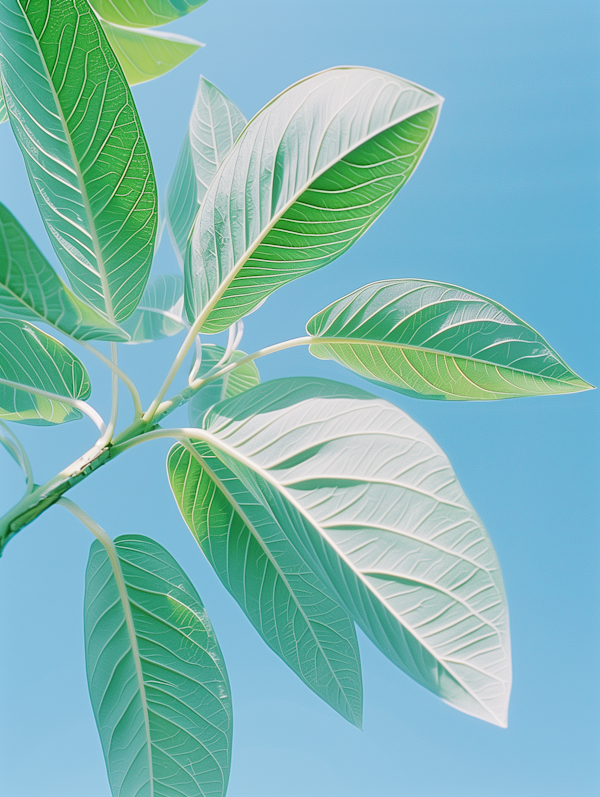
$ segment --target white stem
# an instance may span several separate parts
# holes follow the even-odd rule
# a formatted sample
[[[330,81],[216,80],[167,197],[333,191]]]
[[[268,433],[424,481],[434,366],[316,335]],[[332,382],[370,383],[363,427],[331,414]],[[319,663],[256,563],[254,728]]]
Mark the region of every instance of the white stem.
[[[190,386],[196,377],[201,366],[202,358],[202,345],[201,340],[198,335],[195,340],[196,357],[188,378],[188,383]]]
[[[111,440],[115,430],[118,416],[119,396],[119,378],[114,370],[112,373],[112,390],[111,413],[108,426],[105,429],[101,437],[95,445],[102,448],[108,444]],[[118,368],[118,363],[117,344],[113,342],[110,343],[111,353],[111,362]]]
[[[133,400],[135,417],[140,417],[143,412],[140,396],[132,380],[113,362],[88,342],[72,338],[75,341],[81,345],[103,362],[106,366],[110,368],[112,372],[118,376],[129,391]]]

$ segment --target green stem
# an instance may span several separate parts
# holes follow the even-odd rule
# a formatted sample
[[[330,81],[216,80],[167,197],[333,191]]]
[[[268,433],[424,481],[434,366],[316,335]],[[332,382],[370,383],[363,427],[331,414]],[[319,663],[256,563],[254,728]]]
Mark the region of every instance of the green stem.
[[[96,445],[103,448],[111,441],[115,430],[118,416],[119,396],[119,378],[114,370],[112,373],[112,390],[111,413],[109,424]],[[111,355],[111,362],[118,368],[118,363],[117,344],[113,342],[110,343]]]

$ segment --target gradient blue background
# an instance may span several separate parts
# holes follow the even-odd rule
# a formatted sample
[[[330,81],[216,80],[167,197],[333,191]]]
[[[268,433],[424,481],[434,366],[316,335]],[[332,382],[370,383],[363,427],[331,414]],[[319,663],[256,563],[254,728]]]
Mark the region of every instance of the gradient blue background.
[[[247,321],[243,347],[248,351],[302,333],[305,320],[332,300],[376,278],[419,277],[455,283],[498,300],[541,332],[578,374],[599,385],[598,322],[599,11],[596,2],[520,0],[516,2],[342,0],[215,0],[170,28],[208,43],[206,48],[168,76],[134,89],[162,190],[166,185],[182,140],[200,71],[228,94],[248,117],[287,85],[315,71],[337,64],[360,64],[385,69],[433,89],[447,98],[433,142],[415,175],[385,214],[347,254],[325,269],[281,290]],[[207,565],[180,518],[165,477],[166,442],[137,448],[70,493],[112,536],[130,532],[154,535],[177,557],[197,585],[216,628],[231,676],[235,714],[234,755],[229,797],[592,797],[600,793],[599,744],[598,390],[576,395],[486,403],[421,402],[378,390],[425,426],[447,452],[467,493],[486,524],[501,561],[510,606],[514,657],[514,684],[508,730],[498,729],[453,710],[408,679],[361,636],[365,689],[364,732],[351,727],[324,705],[267,649]],[[5,797],[109,797],[109,788],[87,694],[82,641],[83,575],[92,536],[57,506],[12,540],[0,562],[0,796]],[[38,483],[51,476],[93,443],[96,430],[85,420],[56,429],[15,428],[30,452]],[[8,124],[0,128],[0,195],[54,261]],[[145,347],[122,347],[122,364],[136,380],[147,402],[155,394],[180,338]],[[263,378],[311,373],[370,387],[336,365],[317,361],[296,349],[260,362]],[[7,455],[0,451],[0,511],[7,509],[21,490],[22,477]],[[93,361],[94,406],[108,413],[108,377]],[[155,261],[158,272],[177,270],[166,236]]]

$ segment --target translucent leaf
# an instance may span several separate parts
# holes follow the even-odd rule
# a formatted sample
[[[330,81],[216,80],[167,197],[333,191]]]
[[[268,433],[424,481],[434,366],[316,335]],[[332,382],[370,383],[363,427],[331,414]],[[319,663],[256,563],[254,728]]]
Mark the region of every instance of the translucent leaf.
[[[129,334],[131,343],[143,343],[175,335],[183,329],[185,325],[182,320],[183,298],[183,278],[178,275],[167,274],[157,276],[148,284],[141,301],[131,317],[122,324],[123,329]]]
[[[91,0],[91,4],[103,19],[118,24],[130,27],[142,27],[159,26],[179,18],[202,6],[208,0],[133,0]]]

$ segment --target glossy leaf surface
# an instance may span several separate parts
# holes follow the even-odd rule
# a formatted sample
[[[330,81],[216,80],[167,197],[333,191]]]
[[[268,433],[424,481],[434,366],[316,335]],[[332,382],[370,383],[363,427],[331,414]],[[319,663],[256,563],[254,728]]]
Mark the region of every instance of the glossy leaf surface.
[[[150,269],[157,223],[157,195],[150,155],[127,83],[97,19],[85,0],[37,0],[21,7],[19,0],[2,0],[0,7],[0,60],[3,86],[11,123],[24,158],[34,193],[53,246],[67,273],[74,292],[112,322],[124,320],[132,313],[143,293]]]
[[[91,392],[89,378],[84,366],[64,345],[27,322],[14,319],[0,318],[0,418],[32,425],[48,425],[81,418],[82,412],[60,401],[60,397],[80,400],[86,400]],[[32,393],[29,388],[37,392]]]
[[[310,352],[320,359],[334,359],[369,380],[419,398],[458,400],[485,400],[581,391],[592,387],[576,375],[537,332],[500,305],[478,294],[444,283],[407,279],[372,283],[335,302],[313,317],[307,324],[308,334],[325,339],[310,346]]]
[[[113,797],[150,796],[223,797],[226,790],[230,765],[232,716],[229,684],[223,658],[204,606],[189,579],[175,560],[162,546],[147,537],[128,535],[115,539],[116,561],[111,562],[105,548],[97,541],[92,545],[86,573],[85,610],[84,614],[86,659],[90,695],[102,743]]]
[[[91,4],[103,19],[110,22],[130,27],[142,27],[159,26],[179,18],[202,6],[208,0],[132,0],[91,0]]]
[[[359,652],[354,626],[346,613],[332,598],[328,589],[307,566],[290,543],[269,510],[249,492],[230,470],[203,443],[194,443],[196,457],[180,444],[175,445],[169,455],[167,467],[171,486],[185,521],[219,577],[265,641],[307,685],[350,722],[360,727],[362,716],[362,688]]]
[[[220,164],[228,153],[246,124],[246,120],[234,103],[211,83],[201,76],[189,124],[173,175],[167,189],[167,207],[170,232],[183,262],[185,257],[188,238],[193,226],[199,207]]]
[[[44,322],[69,335],[82,340],[98,339],[102,340],[125,341],[128,336],[91,307],[78,299],[62,281],[28,234],[5,206],[0,203],[0,315],[8,315],[36,322]]]
[[[234,369],[222,377],[209,382],[195,394],[188,404],[190,424],[201,428],[203,418],[207,410],[213,405],[225,399],[233,397],[259,384],[261,379],[255,361],[251,361]],[[222,359],[226,350],[222,347],[211,344],[202,344],[202,361],[198,376],[203,377]],[[227,362],[235,362],[246,356],[244,351],[234,351]]]
[[[445,455],[429,435],[400,409],[363,391],[327,380],[295,378],[267,382],[213,408],[204,420],[208,444],[263,506],[269,507],[285,534],[312,570],[335,591],[341,604],[381,650],[411,677],[458,709],[503,727],[506,723],[511,677],[508,613],[498,560],[484,527],[463,492]]]
[[[182,320],[183,300],[183,278],[179,275],[166,274],[155,277],[147,286],[141,301],[131,317],[122,324],[123,329],[130,335],[130,343],[144,343],[174,335],[181,331],[185,326]]]
[[[121,65],[129,84],[134,85],[159,77],[177,66],[197,51],[203,44],[194,40],[177,34],[125,27],[102,21],[103,30]]]
[[[284,90],[252,119],[221,166],[206,195],[194,227],[186,262],[186,310],[190,323],[202,314],[202,330],[208,333],[222,331],[251,311],[279,286],[328,264],[349,248],[377,218],[413,173],[432,135],[442,101],[438,95],[392,75],[371,69],[341,66],[309,77]]]

